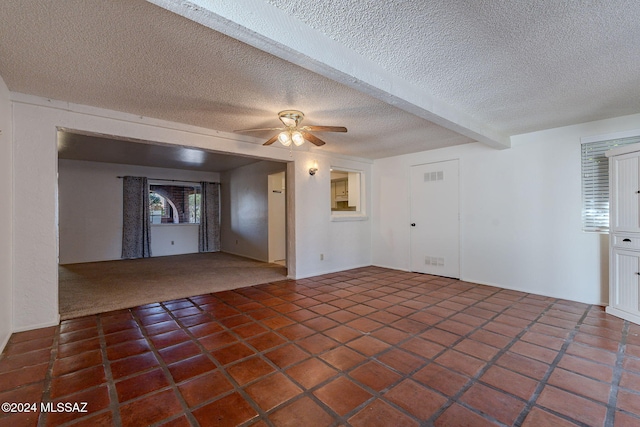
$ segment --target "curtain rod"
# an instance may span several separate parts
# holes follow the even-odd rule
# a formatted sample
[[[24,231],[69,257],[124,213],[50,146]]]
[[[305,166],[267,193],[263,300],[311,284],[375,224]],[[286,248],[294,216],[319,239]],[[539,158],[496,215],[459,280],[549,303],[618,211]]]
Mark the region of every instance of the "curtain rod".
[[[157,181],[176,182],[183,182],[196,183],[200,184],[202,181],[183,180],[169,179],[153,178],[149,178],[147,177],[148,180]],[[220,184],[220,182],[210,182],[208,183],[215,184]],[[123,176],[117,176],[118,179],[122,179],[125,177]]]

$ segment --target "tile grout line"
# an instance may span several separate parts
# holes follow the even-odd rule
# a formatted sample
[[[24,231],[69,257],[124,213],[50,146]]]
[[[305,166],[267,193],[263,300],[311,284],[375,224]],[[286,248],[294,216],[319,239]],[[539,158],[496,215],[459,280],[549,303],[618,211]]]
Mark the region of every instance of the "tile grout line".
[[[344,423],[348,424],[348,419],[351,414],[354,414],[364,407],[369,404],[371,399],[379,398],[380,393],[378,392],[373,393],[371,398],[367,399],[366,401],[355,407],[343,416],[338,414],[331,408],[319,399],[313,394],[313,390],[316,390],[331,382],[336,380],[336,376],[348,378],[348,373],[369,362],[370,361],[376,361],[371,356],[364,355],[365,359],[362,362],[350,367],[346,370],[341,369],[337,371],[337,375],[315,385],[309,389],[300,384],[293,378],[291,378],[295,384],[301,385],[304,391],[298,396],[286,402],[282,402],[289,404],[298,400],[305,396],[307,396],[312,399],[315,403],[328,410],[330,414],[335,414],[334,416],[335,423]],[[359,337],[356,337],[343,343],[323,333],[325,331],[318,331],[310,327],[314,332],[310,336],[317,334],[327,337],[339,345],[336,347],[345,346],[349,342],[355,341]],[[306,296],[306,298],[311,298],[319,303],[316,305],[325,304],[331,304],[331,301],[325,302],[319,301],[311,296]],[[293,341],[287,339],[288,342],[282,345],[292,344],[305,338],[304,337]],[[369,336],[370,333],[353,329],[358,331],[361,335],[360,337]],[[327,317],[326,315],[310,310],[318,316],[315,317]],[[349,300],[355,303],[353,305],[366,304],[366,302],[358,302],[351,300]],[[303,322],[292,319],[297,324],[304,326]],[[355,313],[358,317],[356,318],[363,318],[368,316]],[[335,306],[339,310],[346,310],[352,313],[348,308],[342,308]],[[284,370],[277,367],[277,368],[283,375],[287,375]],[[384,352],[389,351],[398,344],[390,345],[390,348]],[[299,306],[301,310],[304,309],[308,309],[314,306],[304,307]],[[387,295],[393,294],[397,292],[404,291],[396,288],[397,290]],[[287,317],[289,316],[286,315],[293,312],[287,313],[278,313]],[[289,368],[303,362],[301,361],[298,363],[293,363]],[[401,377],[398,383],[404,379],[404,374],[401,374]],[[339,281],[328,286],[334,286],[337,283],[344,283]],[[372,313],[379,311],[384,309],[375,309]],[[357,349],[351,349],[357,353],[361,354]],[[269,411],[270,412],[277,410],[278,406]],[[314,354],[310,357],[315,358],[319,354]],[[310,289],[314,288],[307,285],[304,286]],[[341,297],[338,297],[333,300],[342,299]],[[294,302],[288,301],[286,302],[289,303],[294,304]],[[377,299],[372,297],[368,301],[375,299]],[[364,389],[368,392],[368,386]],[[322,284],[321,286],[327,286],[327,284]],[[391,367],[390,368],[395,371],[395,368]],[[323,353],[329,352],[331,350],[328,350]],[[399,318],[404,318],[407,316],[403,316]],[[407,338],[407,340],[411,338],[411,336]],[[320,363],[327,363],[324,361]],[[340,321],[339,324],[343,324]],[[397,303],[392,305],[397,305]]]
[[[458,343],[469,337],[469,335],[475,332],[492,319],[504,312],[509,307],[505,307],[502,311],[498,312],[492,317],[481,324],[475,327],[465,335],[461,336],[449,346],[446,347],[431,358],[427,359],[415,353],[413,353],[421,357],[425,360],[429,360],[426,364],[422,364],[417,368],[406,374],[387,364],[378,360],[378,356],[383,355],[395,349],[404,351],[400,346],[404,343],[416,338],[423,339],[418,336],[424,333],[437,327],[437,325],[447,320],[452,320],[454,319],[449,319],[460,312],[452,313],[433,324],[428,325],[428,328],[416,333],[409,333],[409,336],[390,346],[390,348],[375,354],[376,357],[372,356],[370,358],[371,360],[382,364],[400,375],[399,379],[384,389],[379,392],[374,391],[374,397],[380,399],[385,403],[396,409],[400,410],[407,415],[416,420],[420,424],[427,421],[421,420],[394,402],[391,401],[385,397],[386,393],[401,383],[407,380],[412,380],[412,375],[432,363],[435,363],[440,366],[435,360],[438,357]],[[467,290],[463,290],[444,299],[440,302],[449,300],[451,298],[458,296]],[[496,291],[488,295],[485,295],[482,300],[477,302],[481,302],[499,293],[501,291]],[[422,295],[428,295],[429,293],[438,291],[449,285],[442,285],[437,289]],[[407,319],[410,315],[401,316],[401,319]],[[358,365],[349,370],[351,371],[355,370],[359,365]],[[442,394],[439,390],[434,390],[437,394]],[[361,406],[366,407],[366,405],[370,399]],[[430,304],[429,307],[435,306],[438,304]],[[426,386],[428,389],[433,390],[430,386]],[[393,305],[402,305],[400,302]],[[451,332],[441,329],[440,330],[451,333]],[[446,409],[451,405],[446,405],[445,411]],[[424,309],[418,311],[420,312],[424,311]],[[449,400],[448,396],[445,397]],[[389,327],[393,326],[385,325]]]
[[[101,316],[97,314],[96,321],[98,329],[98,334],[100,343],[101,355],[106,378],[110,402],[109,406],[113,415],[113,421],[115,425],[122,425],[121,415],[119,409],[119,402],[116,388],[111,369],[111,363],[107,355],[107,346]]]
[[[478,383],[480,379],[491,367],[495,366],[495,363],[529,331],[530,327],[536,324],[551,308],[559,300],[555,299],[553,302],[549,302],[544,310],[540,312],[536,318],[531,320],[527,326],[523,328],[518,334],[513,337],[511,341],[504,346],[472,377],[468,380],[462,388],[451,397],[447,396],[448,402],[444,405],[430,417],[429,421],[433,422],[455,403],[460,405],[484,418],[505,425],[492,417],[460,401],[460,397],[470,389],[474,385]],[[467,334],[447,348],[451,348],[470,334],[475,332],[501,315],[507,310],[511,309],[513,304],[510,304],[491,318]],[[516,300],[519,301],[527,297],[526,295]],[[490,388],[494,389],[496,388],[486,384]],[[511,393],[507,392],[510,396],[514,396]],[[501,392],[506,392],[505,390],[498,390]],[[483,301],[489,297],[477,302]]]
[[[399,410],[404,414],[415,420],[419,423],[420,419],[403,408],[385,398],[384,394],[391,389],[409,378],[416,371],[422,368],[423,365],[406,374],[400,371],[396,368],[378,360],[378,357],[394,350],[405,351],[399,347],[403,343],[418,337],[418,332],[414,333],[397,329],[409,336],[393,344],[387,342],[383,340],[382,341],[389,345],[389,348],[370,356],[364,354],[358,350],[348,346],[347,344],[363,337],[371,336],[371,333],[385,326],[398,329],[383,323],[383,326],[372,331],[366,332],[354,329],[361,333],[361,337],[355,337],[352,339],[339,344],[350,348],[365,357],[364,361],[350,367],[346,370],[341,370],[341,376],[351,378],[349,373],[370,362],[374,362],[379,363],[391,370],[399,374],[400,378],[381,391],[377,391],[360,382],[354,378],[357,385],[372,395],[370,398],[354,408],[343,416],[336,417],[336,422],[343,422],[349,425],[348,419],[358,413],[365,408],[371,403],[378,399],[394,408]],[[365,315],[358,315],[358,318],[366,318],[370,315],[377,312],[384,311],[390,307],[401,305],[403,304],[398,302],[384,308],[377,308],[372,312]],[[379,298],[382,301],[382,297],[371,297],[368,301],[358,302],[353,301],[357,305],[362,304],[374,308],[366,303]],[[399,292],[407,291],[406,288],[400,289],[392,286],[396,291],[388,293],[385,296],[393,295]],[[403,319],[409,319],[410,313],[403,316],[397,315],[399,317],[396,321]],[[439,290],[448,285],[439,285],[437,289],[429,291],[427,294]],[[442,300],[444,301],[466,291],[461,291]],[[456,314],[453,313],[437,322],[439,323]],[[426,325],[430,327],[420,331],[420,333],[424,333],[425,331],[434,327],[434,325]],[[344,310],[354,313],[346,308],[338,308]],[[321,384],[314,386],[314,388],[321,388]],[[425,284],[434,279],[423,282]],[[356,286],[365,287],[360,284]],[[341,321],[340,325],[345,325]],[[430,304],[431,307],[436,304]],[[328,379],[325,383],[329,383]],[[423,322],[415,321],[419,323]]]
[[[51,388],[53,376],[53,371],[55,360],[57,359],[60,331],[60,324],[58,324],[56,328],[52,344],[51,345],[51,350],[48,367],[45,376],[43,390],[40,402],[51,402]],[[39,407],[39,411],[37,426],[42,427],[46,426],[47,414],[46,412],[41,412]]]
[[[332,425],[340,425],[340,423],[347,423],[347,415],[354,411],[352,410],[343,416],[340,415],[316,396],[314,392],[338,378],[347,376],[347,371],[338,368],[335,375],[317,384],[310,388],[306,387],[288,374],[286,370],[301,364],[306,360],[317,359],[322,363],[332,366],[318,355],[330,352],[332,350],[327,350],[321,353],[317,353],[309,354],[309,358],[296,362],[285,367],[281,368],[265,356],[269,364],[278,372],[288,378],[303,391],[293,398],[288,400],[265,412],[265,417],[261,419],[272,426],[269,415],[275,412],[279,409],[295,402],[305,397],[311,398],[310,399],[334,418]],[[276,330],[269,328],[270,331],[286,341],[276,346],[270,348],[263,351],[258,351],[258,355],[264,355],[264,353],[270,351],[290,345],[295,345],[300,348],[298,342],[308,337],[318,334],[324,336],[338,344],[335,348],[345,345],[349,342],[356,340],[358,338],[354,338],[343,343],[332,337],[326,335],[322,331],[318,331],[303,324],[304,321],[300,321],[289,317],[288,314],[303,310],[309,310],[312,305],[308,307],[298,306],[299,310],[284,313],[276,311],[277,315],[287,317],[295,323],[286,326],[301,325],[310,329],[314,332],[307,336],[293,340],[283,335]],[[330,304],[330,302],[325,302],[319,301],[311,296],[305,296],[305,299],[313,299],[319,304]],[[327,317],[326,315],[310,310],[317,315],[309,320],[321,317]],[[348,369],[352,370],[367,362],[365,358],[365,362],[359,363]],[[295,301],[283,300],[285,304],[295,304]],[[257,323],[262,325],[262,320],[252,319]],[[255,348],[243,338],[240,339],[245,340],[245,344]],[[358,331],[364,336],[369,335],[362,331]],[[312,289],[309,285],[303,285],[305,288]],[[306,349],[302,348],[305,353],[309,353]],[[280,297],[274,295],[267,291],[273,297]],[[225,300],[225,303],[235,308],[236,307],[229,304]],[[346,309],[337,307],[339,311]],[[354,305],[361,304],[354,301]],[[338,322],[341,326],[344,323]],[[353,409],[360,408],[361,405]],[[366,404],[369,400],[367,398]],[[240,313],[245,314],[246,312]]]
[[[419,422],[421,421],[403,408],[385,398],[383,392],[378,392],[370,388],[363,384],[366,391],[373,390],[372,398],[370,398],[347,413],[344,417],[340,417],[340,421],[344,420],[346,423],[349,414],[356,414],[361,409],[365,407],[370,403],[371,399],[383,399],[384,402],[395,408],[400,410],[407,415]],[[406,380],[410,378],[412,374],[418,371],[424,367],[423,365],[406,374],[387,364],[378,360],[377,357],[364,355],[366,357],[365,361],[351,367],[346,371],[342,371],[342,374],[346,375],[350,372],[367,363],[370,361],[381,363],[400,375],[400,378],[385,389],[390,389]],[[496,317],[502,314],[507,310],[511,308],[511,305],[505,307],[500,311],[495,313],[491,318],[487,319],[481,324],[475,327],[470,331],[464,335],[430,359],[431,360],[426,364],[435,363],[434,359],[458,343],[469,337],[473,333],[480,329],[484,325],[488,323]],[[418,332],[414,333],[403,331],[409,334],[409,336],[398,342],[389,346],[391,347],[375,355],[383,355],[395,349],[398,350],[402,350],[399,346],[403,343],[410,341],[411,339],[418,338]],[[424,324],[430,327],[419,332],[422,333],[434,328],[439,324],[449,319],[460,312],[454,312],[435,323],[430,325]],[[502,290],[498,290],[486,295],[484,295],[482,299],[469,306],[470,307],[486,300],[500,293]],[[450,299],[461,295],[468,291],[468,289],[464,289],[443,299],[440,302],[449,300]],[[439,285],[437,289],[431,290],[427,293],[421,295],[427,295],[433,292],[437,292],[451,284],[447,284]],[[402,289],[394,288],[398,290],[390,293],[386,295],[392,295],[398,292],[404,291],[407,289]],[[408,314],[403,316],[399,316],[398,320],[403,319],[407,319],[411,316]],[[401,305],[403,304],[399,302],[392,304],[392,306]],[[371,334],[360,331],[365,337]],[[527,296],[526,295],[519,298],[519,301]],[[429,307],[435,306],[438,304],[430,304]],[[386,309],[378,309],[374,312],[380,311]],[[356,340],[355,338],[346,342],[350,342]],[[423,282],[425,284],[434,279]],[[366,317],[369,315],[362,315],[359,317]],[[356,303],[359,304],[366,304],[366,302]],[[342,345],[346,345],[346,343],[342,343]],[[356,380],[359,385],[361,383]],[[440,393],[437,389],[436,393]],[[412,315],[416,313],[411,313]],[[415,321],[421,323],[423,322]],[[319,386],[314,386],[315,388]],[[388,325],[386,326],[393,327]]]
[[[427,364],[434,363],[438,364],[434,359],[446,351],[453,348],[454,344],[461,342],[465,339],[470,338],[470,335],[474,333],[500,315],[504,314],[505,311],[511,308],[514,302],[524,299],[529,294],[525,294],[517,300],[511,301],[510,305],[505,307],[500,311],[495,313],[491,318],[487,319],[481,324],[475,327],[467,333],[452,343],[451,345],[447,346],[440,352],[431,358]],[[396,370],[397,369],[382,362],[372,356],[370,357],[365,355],[369,360],[377,362],[389,367],[393,371],[400,373],[400,377],[401,378],[386,388],[390,389],[397,385],[410,378],[413,374],[427,365],[423,365],[407,374]],[[385,398],[382,392],[376,392],[372,389],[374,391],[373,396],[374,398],[383,399],[384,402],[395,408],[400,410],[407,415],[415,419],[420,423],[421,421],[403,408]],[[399,346],[403,343],[410,341],[412,339],[419,337],[418,333],[414,333],[403,331],[409,334],[409,336],[395,344],[392,344],[389,349],[387,349],[375,355],[382,355],[391,351],[394,349],[402,350]],[[437,327],[437,325],[447,320],[455,320],[450,318],[460,313],[460,311],[454,311],[454,312],[435,323],[428,325],[429,327],[419,332],[422,333]],[[484,295],[482,299],[475,302],[467,307],[468,308],[473,306],[499,294],[503,290],[497,290],[485,295]],[[442,299],[440,302],[446,301],[459,296],[467,292],[470,289],[463,289]],[[422,295],[428,295],[433,292],[437,292],[447,287],[452,283],[456,283],[452,281],[450,283],[439,285],[437,289],[433,289],[426,293],[422,293]],[[366,407],[371,398],[366,401],[348,413],[357,413],[359,409]],[[557,300],[552,303],[548,303],[546,308],[536,319],[540,317],[545,312],[550,309],[551,306],[557,302]],[[403,319],[409,319],[410,316],[416,313],[412,313],[403,316],[399,316],[398,320]],[[360,363],[362,364],[355,365],[347,370],[350,372],[367,362]],[[398,290],[390,293],[386,295],[392,295],[398,292],[406,291],[406,289],[400,289],[393,287]],[[466,391],[472,384],[468,384],[468,386],[463,387],[462,392]],[[444,410],[439,412],[443,412],[453,403],[443,406]],[[421,283],[426,284],[435,279],[431,279]],[[478,378],[483,374],[484,370],[477,374]],[[475,383],[474,377],[469,380],[470,383]],[[402,305],[402,303],[398,302],[391,306]],[[371,333],[365,333],[361,331],[365,337]],[[436,306],[438,304],[429,304],[429,307]],[[499,357],[502,353],[498,353],[495,357]],[[369,387],[364,386],[367,391],[369,391]],[[450,332],[443,329],[439,329],[446,332]],[[358,303],[359,304],[366,304],[366,302]],[[375,311],[386,310],[384,309],[379,309]],[[447,396],[444,396],[449,400],[451,399]],[[366,317],[369,315],[359,316],[362,317]],[[340,419],[344,419],[348,414],[343,417]],[[434,391],[441,394],[438,390]],[[346,371],[343,374],[348,375]],[[419,312],[424,311],[424,310],[419,310]],[[526,333],[526,330],[521,333]],[[430,390],[432,388],[427,386]],[[532,323],[535,323],[533,319]],[[387,326],[391,327],[393,326],[387,325]],[[445,369],[449,369],[446,366]],[[360,384],[359,380],[357,384]],[[438,416],[442,414],[438,413]],[[423,322],[415,321],[421,323]]]
[[[607,404],[607,411],[605,421],[605,427],[613,427],[615,423],[616,411],[616,403],[622,375],[627,339],[630,327],[629,321],[625,320],[623,325],[622,338],[619,342],[615,366],[613,370],[613,375],[609,397]]]
[[[297,396],[265,412],[263,420],[267,420],[270,425],[268,414],[276,411],[285,404],[290,404],[306,396],[313,400],[317,404],[329,411],[330,414],[334,414],[333,417],[336,421],[334,422],[346,422],[346,416],[341,416],[323,402],[316,397],[313,391],[318,389],[339,377],[346,376],[348,371],[342,370],[336,371],[336,375],[320,383],[319,383],[308,389],[287,374],[284,368],[281,368],[268,359],[267,361],[275,370],[293,381],[297,385],[304,391]],[[296,345],[297,342],[307,338],[307,336],[292,340],[285,336],[284,335],[285,342],[283,343],[263,351],[257,351],[258,355],[263,355],[263,353],[277,349],[291,344]],[[309,309],[309,307],[298,306],[299,310],[283,313],[276,310],[277,315],[284,316],[295,322],[293,324],[287,326],[292,326],[296,324],[307,327],[302,322],[291,318],[287,315],[301,310]],[[337,348],[346,344],[324,334],[323,331],[318,331],[312,328],[306,327],[314,332],[308,336],[319,334],[327,337],[338,344]],[[307,298],[315,299],[313,300],[319,303],[315,305],[326,304],[330,304],[330,302],[324,302],[316,300],[313,296],[305,296],[305,300]],[[327,362],[317,356],[320,354],[310,354],[309,358],[317,358],[322,360],[321,364]],[[367,362],[367,358],[365,361],[349,368],[349,371],[358,367]],[[275,330],[269,328],[271,332],[282,338],[282,334]],[[286,367],[288,369],[297,365],[298,365],[304,361],[300,361]],[[295,304],[295,301],[284,300],[283,304]],[[322,317],[327,317],[325,315],[312,311],[317,315],[313,318]],[[245,343],[253,348],[255,348],[242,337],[239,338]],[[234,308],[237,307],[226,301],[222,301],[227,305]],[[261,320],[253,319],[257,324],[262,324]],[[364,336],[369,335],[362,331],[358,331]],[[237,315],[246,315],[247,312],[241,312]],[[267,291],[264,291],[275,297],[280,297],[278,296],[274,295]],[[237,335],[231,328],[227,328],[236,335]],[[307,285],[303,285],[307,288],[314,289]],[[354,301],[354,305],[361,304]],[[356,338],[351,339],[353,340],[346,341],[349,342],[355,340]],[[336,307],[340,310],[345,310],[342,308]],[[363,317],[365,316],[358,315],[358,317]],[[305,354],[308,351],[304,350]],[[327,350],[324,353],[331,351]],[[341,299],[339,297],[335,299]],[[349,414],[353,411],[349,411]]]
[[[245,401],[247,401],[258,415],[239,425],[247,425],[254,422],[256,418],[261,419],[266,419],[262,415],[266,413],[244,390],[227,371],[223,364],[222,364],[200,343],[200,339],[196,337],[192,333],[180,320],[172,311],[162,304],[165,309],[172,318],[177,322],[180,327],[201,351],[207,358],[213,362],[217,369],[230,383],[234,388],[211,399],[200,403],[192,408],[190,408],[185,400],[183,405],[187,408],[185,412],[193,425],[198,426],[200,425],[191,411],[196,410],[230,395],[234,393],[240,394]],[[213,320],[221,325],[227,332],[231,333],[244,343],[244,338],[241,337],[230,328],[225,325],[220,323],[210,312],[203,310],[198,303],[189,299],[201,312],[209,315]],[[181,402],[184,400],[167,367],[167,374],[171,380],[176,392],[179,396]],[[233,362],[239,362],[253,356],[248,356]],[[187,381],[205,374],[206,373],[190,378]],[[221,302],[235,308],[224,301]],[[161,358],[159,353],[157,357]],[[229,347],[225,345],[223,348]]]
[[[188,407],[177,387],[177,386],[168,368],[168,366],[162,358],[146,329],[144,324],[141,322],[140,317],[134,310],[129,310],[132,317],[138,326],[141,333],[146,341],[151,347],[151,351],[158,362],[159,366],[169,383],[168,389],[172,390],[180,404],[187,419],[191,424],[197,426],[198,424],[193,416],[190,412]],[[178,419],[180,414],[173,415],[154,424],[158,425],[173,419]],[[161,388],[148,394],[136,398],[134,401],[141,399],[150,394],[156,393],[164,388]],[[160,305],[166,312],[167,310],[161,302]]]
[[[589,305],[584,311],[574,328],[564,340],[561,348],[556,356],[550,365],[542,379],[540,379],[532,395],[514,423],[515,426],[521,426],[526,417],[535,405],[542,391],[547,385],[548,380],[562,358],[565,354],[570,344],[572,344],[575,336],[578,332],[593,305]],[[572,422],[582,424],[582,423],[577,420],[570,418],[565,415],[552,410],[548,408],[552,412],[557,415]],[[558,302],[557,299],[554,304]]]
[[[340,377],[346,376],[345,370],[337,370],[335,375],[317,384],[310,388],[306,387],[288,374],[286,370],[301,364],[306,360],[317,359],[321,361],[320,363],[328,363],[318,356],[332,350],[326,350],[321,353],[309,353],[310,357],[281,368],[265,356],[269,364],[273,366],[275,370],[289,379],[303,391],[298,395],[288,400],[265,412],[265,417],[261,419],[271,426],[272,424],[269,415],[280,409],[306,397],[310,399],[334,418],[332,425],[340,425],[340,423],[347,423],[346,416],[341,416],[316,396],[314,391],[319,389]],[[303,321],[295,320],[286,315],[302,310],[309,310],[309,307],[297,306],[301,309],[285,313],[275,311],[281,316],[287,317],[295,323],[286,326],[301,325],[313,330],[313,333],[304,337],[292,340],[273,329],[266,326],[271,332],[284,339],[284,343],[278,345],[257,353],[264,356],[264,353],[270,351],[290,345],[300,346],[296,343],[302,340],[317,334],[324,336],[339,344],[336,348],[344,344],[333,338],[324,334],[323,331],[318,331],[303,324]],[[315,305],[326,304],[331,303],[319,301],[312,297],[305,296],[305,299],[311,298],[319,303]],[[327,316],[310,310],[318,316],[305,320],[305,321],[320,317],[325,317]],[[295,304],[295,302],[284,300],[284,304]],[[254,319],[259,324],[263,325],[261,320]],[[251,344],[245,341],[246,344],[254,348]],[[306,353],[308,353],[307,349],[301,348]],[[274,297],[276,297],[267,291],[265,291]],[[345,309],[338,308],[340,311]]]

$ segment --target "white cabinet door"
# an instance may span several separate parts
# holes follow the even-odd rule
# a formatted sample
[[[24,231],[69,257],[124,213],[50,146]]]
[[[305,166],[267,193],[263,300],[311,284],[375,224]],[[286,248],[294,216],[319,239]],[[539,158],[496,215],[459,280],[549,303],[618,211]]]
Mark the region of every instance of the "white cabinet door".
[[[611,166],[612,192],[612,201],[610,223],[611,231],[640,232],[640,214],[639,205],[640,201],[639,164],[640,159],[636,155],[632,156],[620,156],[612,158]]]
[[[615,248],[612,252],[612,259],[613,267],[611,280],[610,299],[607,311],[612,314],[618,316],[636,323],[640,322],[640,295],[639,291],[640,279],[640,252],[621,250]]]

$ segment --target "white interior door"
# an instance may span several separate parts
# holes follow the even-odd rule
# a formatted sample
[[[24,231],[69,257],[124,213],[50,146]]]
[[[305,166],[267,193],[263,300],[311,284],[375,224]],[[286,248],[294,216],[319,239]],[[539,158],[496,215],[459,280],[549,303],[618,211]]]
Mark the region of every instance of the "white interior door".
[[[282,261],[286,260],[286,201],[285,172],[278,173],[269,175],[268,196],[268,232],[269,262]]]
[[[459,169],[458,160],[448,161],[412,166],[411,171],[410,186],[411,204],[410,208],[411,216],[410,224],[411,232],[411,267],[412,271],[454,278],[460,278],[459,247],[460,236],[459,225]]]

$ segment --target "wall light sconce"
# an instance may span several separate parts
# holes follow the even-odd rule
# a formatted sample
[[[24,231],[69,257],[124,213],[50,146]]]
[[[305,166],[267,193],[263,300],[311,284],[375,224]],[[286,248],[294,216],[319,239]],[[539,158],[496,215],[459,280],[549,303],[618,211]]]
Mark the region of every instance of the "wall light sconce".
[[[313,165],[309,170],[309,174],[313,176],[314,175],[315,175],[318,170],[318,165],[317,161],[314,161]]]

